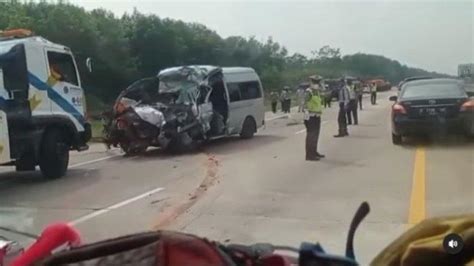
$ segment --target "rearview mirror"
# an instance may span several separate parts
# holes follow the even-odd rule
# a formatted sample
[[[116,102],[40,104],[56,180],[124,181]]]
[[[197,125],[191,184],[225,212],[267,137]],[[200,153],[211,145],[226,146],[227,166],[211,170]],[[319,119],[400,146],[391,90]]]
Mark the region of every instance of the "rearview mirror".
[[[92,73],[92,60],[89,56],[86,60],[86,66],[88,70],[89,73]]]
[[[396,96],[390,96],[389,99],[390,101],[394,101],[394,102],[398,100],[398,97]]]

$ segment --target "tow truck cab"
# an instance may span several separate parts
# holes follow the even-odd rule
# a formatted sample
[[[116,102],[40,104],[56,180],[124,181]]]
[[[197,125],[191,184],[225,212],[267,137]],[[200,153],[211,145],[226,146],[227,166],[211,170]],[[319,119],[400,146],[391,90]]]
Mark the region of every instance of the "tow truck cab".
[[[0,165],[14,165],[18,171],[32,171],[38,164],[44,176],[50,178],[58,178],[65,174],[69,160],[69,150],[84,150],[88,149],[87,142],[91,137],[91,131],[90,124],[86,122],[85,113],[86,109],[85,98],[75,60],[73,55],[69,48],[49,41],[39,36],[33,36],[28,30],[14,30],[0,33]]]

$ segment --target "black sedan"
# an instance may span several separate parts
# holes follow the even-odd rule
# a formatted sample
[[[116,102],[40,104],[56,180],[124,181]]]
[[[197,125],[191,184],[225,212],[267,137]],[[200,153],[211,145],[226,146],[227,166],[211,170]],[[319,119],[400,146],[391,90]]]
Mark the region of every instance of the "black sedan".
[[[393,96],[389,99],[395,102],[392,107],[392,142],[395,144],[402,144],[402,136],[436,133],[452,132],[453,131],[464,133],[470,137],[474,136],[474,99],[468,97],[461,81],[453,79],[426,79],[422,80],[412,81],[403,84],[399,96]]]

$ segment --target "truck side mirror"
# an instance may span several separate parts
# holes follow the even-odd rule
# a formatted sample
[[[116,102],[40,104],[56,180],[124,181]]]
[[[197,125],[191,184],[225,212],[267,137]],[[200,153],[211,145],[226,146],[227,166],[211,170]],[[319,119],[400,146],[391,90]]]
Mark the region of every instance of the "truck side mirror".
[[[389,100],[392,101],[396,102],[398,99],[398,97],[396,96],[391,96],[390,95]]]
[[[88,70],[89,73],[92,73],[92,60],[89,56],[86,60],[86,66]]]

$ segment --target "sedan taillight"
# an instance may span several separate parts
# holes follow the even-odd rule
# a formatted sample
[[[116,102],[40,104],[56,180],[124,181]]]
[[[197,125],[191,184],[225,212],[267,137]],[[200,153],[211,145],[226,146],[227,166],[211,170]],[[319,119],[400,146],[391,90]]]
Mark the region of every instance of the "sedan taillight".
[[[392,113],[395,114],[405,114],[407,113],[405,107],[402,105],[397,103],[393,105],[392,109]]]
[[[462,104],[461,108],[460,106],[460,111],[474,111],[474,99],[470,100],[469,100]]]

